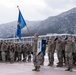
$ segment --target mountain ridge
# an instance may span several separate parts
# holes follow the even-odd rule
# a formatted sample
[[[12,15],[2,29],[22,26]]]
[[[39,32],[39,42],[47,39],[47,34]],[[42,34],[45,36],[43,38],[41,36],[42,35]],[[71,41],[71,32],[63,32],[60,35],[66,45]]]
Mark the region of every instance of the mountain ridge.
[[[72,9],[67,11],[60,14],[56,16],[51,16],[44,20],[36,21],[27,21],[26,19],[27,26],[28,26],[31,33],[32,36],[34,33],[39,33],[39,35],[43,35],[51,33],[59,33],[63,34],[64,33],[75,34],[76,32],[76,8],[74,8]],[[1,33],[0,38],[14,37],[16,30],[17,25],[17,21],[14,21],[9,23],[3,24],[0,25],[1,26],[0,29],[0,35]],[[26,27],[22,29],[22,36],[29,36],[28,32],[26,28]]]

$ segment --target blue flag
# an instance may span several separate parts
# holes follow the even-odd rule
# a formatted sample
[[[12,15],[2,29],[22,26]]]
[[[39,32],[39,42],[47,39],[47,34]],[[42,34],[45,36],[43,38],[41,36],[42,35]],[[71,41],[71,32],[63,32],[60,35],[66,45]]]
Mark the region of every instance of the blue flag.
[[[25,27],[26,25],[26,23],[22,15],[20,9],[19,11],[18,22],[19,24],[20,22],[20,27],[21,29]]]
[[[19,23],[17,26],[17,33],[16,34],[19,38],[21,41],[21,29]]]
[[[25,27],[26,25],[26,23],[22,15],[20,10],[19,9],[18,21],[17,30],[16,34],[19,38],[21,41],[21,29]]]

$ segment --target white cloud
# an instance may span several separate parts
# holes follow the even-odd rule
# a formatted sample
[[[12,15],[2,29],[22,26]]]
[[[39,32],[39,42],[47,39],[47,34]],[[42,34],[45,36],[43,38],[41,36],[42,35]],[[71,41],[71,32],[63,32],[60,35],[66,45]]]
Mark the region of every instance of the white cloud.
[[[23,15],[26,20],[38,20],[45,19],[50,16],[53,16],[59,14],[64,11],[68,10],[76,6],[76,0],[0,0],[0,24],[3,23],[12,21],[17,20],[18,13],[17,6],[18,5],[19,5]]]

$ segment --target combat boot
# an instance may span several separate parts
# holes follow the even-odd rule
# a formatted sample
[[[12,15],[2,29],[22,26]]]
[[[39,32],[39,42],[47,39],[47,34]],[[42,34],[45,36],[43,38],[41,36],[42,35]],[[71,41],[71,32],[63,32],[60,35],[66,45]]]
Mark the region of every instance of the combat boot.
[[[54,64],[55,63],[51,62],[50,66],[53,66]]]
[[[44,66],[44,63],[41,63],[41,66]]]
[[[70,71],[70,68],[68,68],[64,71]]]
[[[26,62],[26,58],[25,58],[21,61]]]
[[[63,63],[60,63],[56,66],[59,67],[63,67]]]
[[[35,71],[39,72],[40,70],[40,66],[37,66],[37,70]]]
[[[37,67],[36,65],[34,70],[33,68],[32,71],[37,71]]]
[[[69,71],[72,72],[72,68],[71,67]]]
[[[63,63],[60,63],[60,67],[63,67]]]
[[[56,67],[60,67],[60,65],[58,63]]]
[[[59,62],[56,63],[59,64]]]
[[[28,62],[31,62],[31,59],[28,59]]]
[[[50,63],[47,65],[50,66],[52,64]]]

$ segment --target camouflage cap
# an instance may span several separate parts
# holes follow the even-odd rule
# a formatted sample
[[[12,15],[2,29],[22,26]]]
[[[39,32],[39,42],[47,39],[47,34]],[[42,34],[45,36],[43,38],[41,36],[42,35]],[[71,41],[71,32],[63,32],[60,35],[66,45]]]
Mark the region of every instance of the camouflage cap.
[[[69,35],[67,36],[72,38],[72,35]]]
[[[38,33],[33,34],[37,36],[38,36]]]

